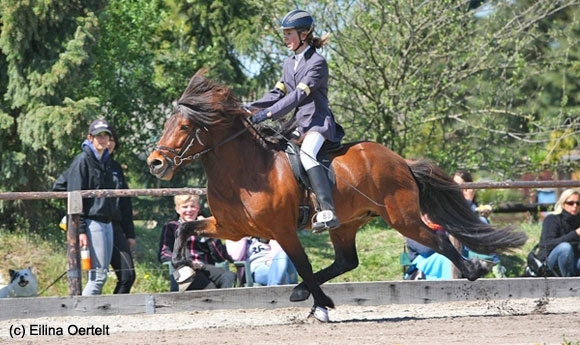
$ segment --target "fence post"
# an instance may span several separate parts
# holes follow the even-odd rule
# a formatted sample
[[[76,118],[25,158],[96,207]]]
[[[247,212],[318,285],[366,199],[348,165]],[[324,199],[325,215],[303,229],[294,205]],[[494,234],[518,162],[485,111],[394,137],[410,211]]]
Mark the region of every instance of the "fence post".
[[[83,207],[82,203],[83,199],[80,191],[72,191],[68,193],[67,214],[67,244],[68,284],[69,296],[81,295],[82,280],[80,263],[79,240],[78,232],[80,221],[80,215],[82,212]]]

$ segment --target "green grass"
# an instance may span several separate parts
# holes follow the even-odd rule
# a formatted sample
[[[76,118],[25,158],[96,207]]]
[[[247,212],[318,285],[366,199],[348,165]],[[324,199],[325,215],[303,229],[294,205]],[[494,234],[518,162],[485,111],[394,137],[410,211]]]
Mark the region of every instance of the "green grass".
[[[8,272],[9,268],[16,269],[31,266],[39,281],[39,293],[47,289],[41,296],[68,296],[68,291],[66,253],[66,234],[62,232],[53,234],[50,239],[43,239],[34,234],[0,232],[0,248],[3,248],[0,263],[0,272],[3,276],[5,283],[8,279]],[[134,251],[136,270],[136,280],[131,292],[138,293],[151,293],[168,291],[167,268],[157,261],[157,251],[160,229],[147,227],[143,222],[136,222],[136,230],[138,235],[137,244]],[[108,294],[112,293],[117,280],[114,274],[110,273],[109,277],[104,289],[103,293]],[[87,276],[83,276],[83,284],[85,280]]]
[[[64,232],[54,232],[49,239],[43,239],[33,234],[0,232],[0,248],[3,248],[0,263],[0,271],[7,281],[9,268],[17,269],[31,266],[40,280],[39,293],[52,284],[41,296],[68,296],[68,289],[66,273],[66,237]],[[403,249],[404,239],[397,231],[388,228],[380,221],[375,221],[361,229],[357,236],[357,245],[360,263],[359,267],[332,280],[335,282],[385,281],[402,279],[402,268],[399,262],[399,256]],[[160,226],[147,226],[142,222],[136,222],[138,238],[134,251],[137,277],[132,290],[133,293],[151,293],[168,291],[167,269],[157,261],[157,254]],[[529,238],[525,246],[510,254],[500,255],[503,264],[507,269],[507,277],[517,277],[522,274],[527,254],[538,241],[541,229],[538,223],[522,224],[518,227],[527,233]],[[327,266],[332,262],[334,255],[328,233],[315,235],[308,233],[299,235],[315,271]],[[116,277],[111,273],[104,289],[104,294],[111,294],[116,282]]]
[[[375,224],[369,225],[360,230],[357,236],[357,250],[359,258],[359,267],[332,280],[332,282],[345,282],[376,281],[393,280],[402,278],[402,268],[399,262],[399,256],[403,249],[404,237],[396,231],[392,229],[386,229],[379,221]],[[300,237],[315,271],[319,270],[331,264],[334,258],[334,252],[327,232],[318,235],[314,235],[308,232]]]

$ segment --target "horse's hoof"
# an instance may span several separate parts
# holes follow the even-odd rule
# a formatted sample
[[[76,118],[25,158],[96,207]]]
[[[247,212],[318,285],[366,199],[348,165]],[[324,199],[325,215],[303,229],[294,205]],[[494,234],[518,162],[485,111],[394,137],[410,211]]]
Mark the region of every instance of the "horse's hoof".
[[[476,258],[471,258],[467,263],[466,268],[467,266],[467,271],[463,273],[463,277],[468,279],[470,281],[474,281],[486,275],[492,269],[495,264],[494,262],[488,260],[484,260]]]
[[[486,260],[479,260],[481,264],[482,269],[485,271],[485,274],[492,270],[495,265],[496,264],[492,261]]]
[[[192,283],[193,281],[193,279],[189,280],[191,281],[188,281],[181,283],[178,284],[178,291],[181,292],[187,291],[187,290]]]
[[[299,302],[307,300],[310,296],[310,292],[306,289],[298,286],[294,288],[290,297],[290,301],[293,302]]]
[[[180,292],[186,291],[193,281],[195,276],[195,271],[191,267],[187,266],[183,266],[173,271],[173,276],[178,285],[179,291]]]
[[[317,306],[313,306],[309,315],[308,318],[312,318],[312,317],[319,321],[324,323],[328,323],[329,322],[328,309],[324,307]]]

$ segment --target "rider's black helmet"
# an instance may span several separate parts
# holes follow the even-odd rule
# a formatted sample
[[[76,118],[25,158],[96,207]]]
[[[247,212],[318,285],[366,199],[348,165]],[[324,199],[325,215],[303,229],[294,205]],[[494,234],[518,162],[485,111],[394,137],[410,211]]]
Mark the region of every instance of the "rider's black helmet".
[[[314,30],[314,21],[312,17],[308,12],[301,10],[296,9],[287,13],[283,19],[282,18],[281,29],[295,29],[300,32],[303,31],[310,33]]]

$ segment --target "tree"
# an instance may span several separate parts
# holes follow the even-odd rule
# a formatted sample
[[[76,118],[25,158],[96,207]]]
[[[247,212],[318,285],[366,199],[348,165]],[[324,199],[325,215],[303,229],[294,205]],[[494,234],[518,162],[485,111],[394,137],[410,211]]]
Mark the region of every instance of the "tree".
[[[541,24],[554,19],[564,11],[576,8],[578,1],[494,2],[493,10],[483,15],[470,9],[470,1],[411,2],[407,1],[351,1],[325,4],[329,9],[323,19],[324,27],[334,35],[329,57],[335,93],[331,95],[333,108],[345,126],[350,139],[369,139],[378,141],[407,157],[431,157],[450,172],[460,166],[488,170],[505,177],[513,177],[539,163],[527,159],[530,153],[542,148],[554,127],[549,120],[525,107],[530,85],[538,83],[547,72],[559,73],[570,64],[568,48],[540,47],[540,43],[565,37],[567,47],[578,46],[578,39],[569,26],[559,26],[558,37],[554,30],[546,31]],[[550,100],[551,104],[561,110],[565,109],[560,101]],[[562,80],[555,80],[558,85],[563,86]]]
[[[347,140],[371,139],[387,145],[407,158],[429,157],[450,172],[458,167],[488,170],[505,178],[517,176],[521,171],[562,164],[560,160],[576,147],[579,65],[578,40],[580,33],[577,17],[579,0],[528,0],[491,2],[442,0],[425,2],[357,0],[341,1],[295,2],[246,0],[235,2],[200,0],[181,2],[173,0],[47,1],[41,2],[0,0],[0,92],[4,100],[0,104],[0,188],[7,191],[46,191],[76,153],[91,120],[104,116],[118,128],[122,147],[119,159],[126,163],[131,187],[203,185],[201,166],[194,164],[170,183],[158,181],[149,174],[144,160],[162,129],[163,122],[192,75],[201,67],[210,67],[210,76],[229,84],[241,98],[252,100],[274,85],[281,73],[281,60],[288,55],[277,22],[286,12],[297,7],[310,11],[316,19],[316,35],[331,32],[331,45],[322,51],[328,58],[332,75],[330,100],[333,111],[347,130]],[[35,230],[60,203],[40,202],[5,202],[0,205],[0,219],[11,228],[17,221]]]
[[[0,146],[2,158],[0,169],[4,178],[0,183],[0,188],[9,191],[41,191],[50,189],[54,180],[65,168],[79,151],[79,145],[86,135],[87,126],[93,119],[105,117],[117,128],[122,149],[117,152],[119,160],[126,163],[131,186],[156,187],[194,185],[203,184],[203,174],[199,165],[188,166],[189,174],[182,174],[170,183],[157,180],[149,174],[144,159],[161,132],[165,118],[171,111],[172,103],[185,88],[190,77],[201,67],[210,67],[212,76],[223,80],[242,93],[247,82],[240,59],[258,49],[261,37],[256,35],[262,14],[258,10],[259,2],[252,0],[232,3],[200,0],[185,3],[168,0],[139,1],[46,1],[41,3],[0,0],[1,25],[0,48],[0,92],[6,102],[0,103]],[[18,225],[35,230],[42,227],[41,219],[54,218],[55,225],[63,212],[54,210],[60,203],[48,201],[32,202],[7,202],[2,204],[0,223],[12,229]]]
[[[94,118],[99,111],[98,98],[80,96],[78,91],[84,88],[91,76],[90,68],[94,58],[92,51],[98,40],[98,14],[104,7],[107,1],[73,1],[19,2],[0,0],[2,30],[0,37],[1,60],[0,69],[5,77],[0,80],[0,88],[4,101],[0,107],[0,152],[2,164],[0,168],[3,178],[0,188],[11,191],[24,191],[45,190],[49,182],[46,177],[53,175],[59,157],[66,153],[68,139],[80,132],[80,126],[85,127],[89,119]],[[39,202],[4,202],[1,209],[3,222],[12,228],[20,219],[35,229],[44,218],[40,213]]]

